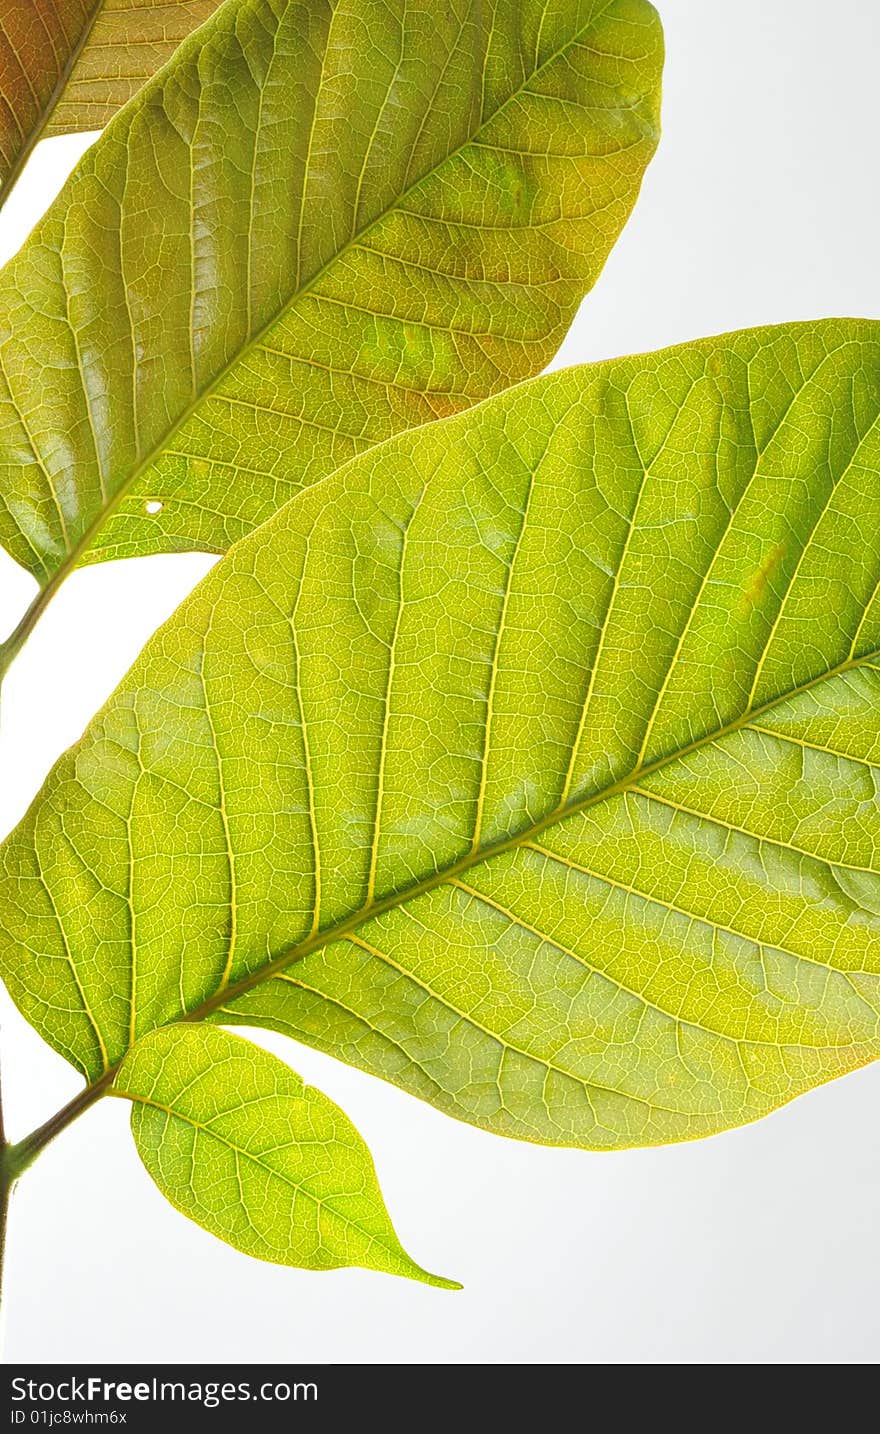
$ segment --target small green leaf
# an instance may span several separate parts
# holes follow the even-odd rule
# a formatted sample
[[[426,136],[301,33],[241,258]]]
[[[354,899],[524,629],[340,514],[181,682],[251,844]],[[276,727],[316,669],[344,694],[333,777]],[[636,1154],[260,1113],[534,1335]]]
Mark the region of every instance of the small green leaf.
[[[218,1237],[253,1257],[280,1264],[322,1270],[354,1266],[400,1275],[443,1288],[461,1288],[456,1283],[425,1273],[400,1246],[383,1201],[373,1164],[365,1144],[347,1117],[325,1096],[309,1086],[277,1058],[217,1027],[182,1025],[146,1036],[126,1057],[111,1092],[132,1101],[132,1129],[139,1154],[155,1183],[177,1209]]]
[[[880,324],[832,320],[738,334],[538,378],[451,420],[393,439],[300,496],[226,557],[152,641],[78,746],[62,759],[0,856],[0,968],[24,1014],[92,1079],[116,1063],[139,1035],[186,1014],[275,1027],[396,1082],[452,1114],[508,1136],[601,1148],[696,1138],[745,1121],[880,1054]]]
[[[82,161],[50,211],[0,278],[0,543],[44,585],[56,583],[78,562],[192,548],[223,551],[303,487],[394,432],[458,411],[547,364],[622,229],[657,141],[662,38],[656,12],[640,0],[228,0],[116,118]]]
[[[42,137],[102,128],[114,114],[158,70],[185,36],[210,16],[220,0],[142,0],[122,5],[106,0],[3,0],[0,54],[0,205],[5,200],[36,142]]]

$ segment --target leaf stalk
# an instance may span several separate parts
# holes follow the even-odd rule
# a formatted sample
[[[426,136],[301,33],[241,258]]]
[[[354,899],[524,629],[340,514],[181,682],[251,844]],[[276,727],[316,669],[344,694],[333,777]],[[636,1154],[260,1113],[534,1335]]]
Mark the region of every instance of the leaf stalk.
[[[82,1090],[69,1102],[17,1144],[4,1146],[4,1166],[9,1175],[10,1181],[14,1181],[28,1168],[47,1145],[79,1116],[105,1094],[117,1074],[118,1065],[106,1072],[98,1081]]]
[[[10,634],[0,645],[0,683],[14,661],[34,630],[52,599],[68,575],[68,569],[59,570],[38,592],[29,605],[19,622]]]
[[[2,1102],[2,1089],[0,1089],[0,1309],[2,1309],[3,1293],[3,1280],[8,1214],[11,1192],[15,1177],[9,1157],[10,1147],[6,1141]]]

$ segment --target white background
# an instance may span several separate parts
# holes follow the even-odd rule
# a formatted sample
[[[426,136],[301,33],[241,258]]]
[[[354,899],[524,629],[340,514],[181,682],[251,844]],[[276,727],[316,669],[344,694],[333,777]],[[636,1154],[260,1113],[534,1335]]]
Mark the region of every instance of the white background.
[[[604,1155],[531,1148],[472,1130],[389,1087],[279,1038],[259,1037],[341,1104],[372,1147],[398,1233],[420,1263],[464,1281],[464,1293],[446,1294],[366,1272],[303,1273],[252,1262],[189,1224],[166,1204],[137,1162],[122,1103],[104,1102],[58,1140],[26,1177],[14,1201],[10,1233],[6,1358],[19,1361],[258,1361],[548,1363],[859,1363],[880,1358],[880,1065],[852,1075],[739,1132],[677,1148]],[[668,43],[663,139],[632,221],[575,323],[560,360],[573,364],[749,325],[827,315],[878,315],[880,5],[864,0],[659,0]],[[19,818],[55,757],[76,737],[154,629],[212,562],[194,555],[106,565],[73,576],[4,686],[0,756],[0,825],[6,830]],[[75,1092],[79,1079],[3,1003],[2,1058],[8,1125],[17,1138]],[[41,145],[0,225],[2,258],[13,253],[85,145],[76,138]],[[5,558],[0,566],[0,621],[9,628],[28,598],[32,583]]]

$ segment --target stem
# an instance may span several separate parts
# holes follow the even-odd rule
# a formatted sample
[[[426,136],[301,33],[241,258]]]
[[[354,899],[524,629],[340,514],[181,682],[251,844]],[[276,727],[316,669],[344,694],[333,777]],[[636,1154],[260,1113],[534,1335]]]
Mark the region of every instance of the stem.
[[[11,1180],[17,1179],[51,1141],[104,1094],[115,1078],[119,1067],[115,1066],[109,1070],[96,1082],[83,1090],[39,1127],[17,1144],[6,1147],[6,1167],[11,1173]]]
[[[97,1082],[87,1087],[28,1136],[16,1144],[8,1143],[5,1138],[2,1108],[2,1092],[0,1092],[0,1313],[3,1307],[3,1275],[8,1215],[11,1193],[16,1182],[37,1156],[55,1137],[101,1097],[112,1082],[118,1070],[118,1066],[106,1072]]]
[[[3,1306],[3,1276],[9,1203],[14,1179],[8,1157],[10,1148],[6,1141],[2,1105],[2,1091],[0,1091],[0,1313]]]
[[[58,569],[54,576],[41,588],[10,635],[0,645],[0,682],[33,631],[56,592],[68,575],[68,568]]]
[[[12,1183],[4,1171],[0,1185],[0,1313],[4,1306],[4,1293],[3,1280],[5,1261],[6,1236],[9,1205],[12,1187]]]

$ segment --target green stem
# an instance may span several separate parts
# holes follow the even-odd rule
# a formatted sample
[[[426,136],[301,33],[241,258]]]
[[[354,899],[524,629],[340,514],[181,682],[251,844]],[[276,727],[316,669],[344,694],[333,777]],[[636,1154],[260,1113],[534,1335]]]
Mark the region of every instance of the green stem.
[[[2,1108],[2,1093],[0,1093],[0,1310],[2,1312],[4,1259],[9,1208],[12,1191],[18,1179],[50,1141],[103,1095],[115,1077],[118,1066],[107,1072],[93,1085],[87,1087],[39,1127],[17,1144],[7,1143],[5,1136]]]
[[[2,1105],[2,1091],[0,1091],[0,1312],[3,1305],[3,1280],[8,1214],[11,1192],[14,1179],[8,1158],[10,1148],[6,1141]]]
[[[67,568],[59,570],[39,591],[10,635],[0,645],[0,682],[30,636],[49,604],[68,574]]]
[[[11,1181],[7,1179],[4,1173],[0,1187],[0,1312],[2,1312],[4,1297],[3,1280],[5,1261],[6,1238],[8,1214],[12,1185]]]
[[[3,1167],[0,1171],[0,1315],[5,1310],[5,1287],[4,1282],[6,1239],[9,1208],[14,1179],[7,1171],[4,1162]]]
[[[109,1070],[96,1082],[83,1090],[39,1127],[17,1144],[6,1147],[6,1167],[11,1173],[10,1183],[21,1175],[52,1140],[99,1099],[103,1096],[113,1081],[118,1070],[117,1066]]]

